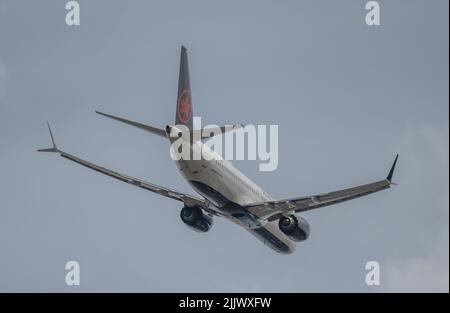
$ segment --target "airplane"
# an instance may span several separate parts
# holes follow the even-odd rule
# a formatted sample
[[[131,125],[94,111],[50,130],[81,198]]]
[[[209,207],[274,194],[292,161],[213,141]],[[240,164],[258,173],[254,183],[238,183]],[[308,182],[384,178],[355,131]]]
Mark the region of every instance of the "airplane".
[[[111,177],[152,192],[182,202],[183,206],[180,212],[180,218],[189,228],[202,233],[207,232],[211,229],[214,217],[223,217],[241,226],[270,248],[281,254],[290,254],[295,251],[296,243],[306,240],[310,234],[310,226],[305,218],[298,215],[300,213],[350,200],[383,190],[391,187],[394,170],[398,159],[397,155],[386,178],[375,182],[350,188],[316,195],[295,197],[277,200],[273,198],[226,160],[202,142],[209,135],[193,141],[193,136],[188,136],[190,150],[202,151],[207,156],[197,160],[180,158],[176,164],[182,176],[200,196],[195,196],[113,171],[60,150],[57,146],[49,123],[47,123],[53,147],[37,150],[41,152],[55,152],[64,158]],[[181,50],[175,125],[167,125],[164,129],[96,111],[98,114],[138,128],[167,139],[172,143],[181,137],[187,128],[191,135],[197,130],[193,129],[193,111],[189,75],[187,49],[182,45]]]

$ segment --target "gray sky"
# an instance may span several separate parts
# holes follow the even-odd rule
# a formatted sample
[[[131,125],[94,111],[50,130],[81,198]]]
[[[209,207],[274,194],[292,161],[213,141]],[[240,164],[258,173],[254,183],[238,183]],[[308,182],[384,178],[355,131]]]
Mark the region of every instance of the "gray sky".
[[[0,291],[319,291],[449,291],[449,186],[448,1],[381,1],[381,27],[368,27],[365,23],[365,1],[81,1],[81,27],[70,27],[65,24],[65,1],[0,1]],[[276,198],[316,194],[384,178],[396,153],[401,154],[394,180],[400,185],[387,191],[303,214],[311,226],[311,238],[299,244],[295,254],[287,256],[274,253],[233,223],[218,219],[208,234],[193,233],[179,219],[181,204],[103,176],[53,155],[38,154],[35,149],[49,145],[45,121],[50,121],[61,149],[116,170],[166,186],[192,192],[177,171],[168,154],[167,141],[95,115],[96,109],[124,116],[161,127],[174,121],[180,44],[188,47],[194,110],[207,123],[223,124],[236,122],[279,125],[279,167],[275,172],[258,172],[258,162],[235,162],[236,166]],[[66,287],[64,264],[73,259],[81,264],[81,287]],[[365,284],[365,262],[375,260],[381,264],[381,287],[370,287]]]

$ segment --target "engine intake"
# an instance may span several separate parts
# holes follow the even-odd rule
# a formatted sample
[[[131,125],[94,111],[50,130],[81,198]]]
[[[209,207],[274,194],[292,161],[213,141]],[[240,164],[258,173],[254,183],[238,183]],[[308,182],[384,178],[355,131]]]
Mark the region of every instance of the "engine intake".
[[[192,229],[198,232],[202,232],[203,233],[208,231],[212,228],[213,221],[212,217],[208,216],[209,215],[204,214],[201,208],[197,206],[190,207],[184,206],[180,213],[180,217],[185,224]]]
[[[310,232],[310,228],[308,223],[305,218],[298,217],[294,215],[288,216],[282,216],[279,220],[279,227],[282,232],[290,239],[297,242],[306,240],[309,236]]]

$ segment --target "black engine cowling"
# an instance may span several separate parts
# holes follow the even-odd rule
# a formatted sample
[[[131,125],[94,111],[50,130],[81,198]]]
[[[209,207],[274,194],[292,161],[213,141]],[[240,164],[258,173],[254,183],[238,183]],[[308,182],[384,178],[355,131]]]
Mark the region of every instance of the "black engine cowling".
[[[184,206],[180,213],[180,217],[185,224],[192,229],[198,232],[206,232],[210,230],[212,226],[213,222],[213,218],[205,214],[204,214],[201,208],[197,206],[190,207]]]
[[[295,216],[294,214],[289,216],[282,216],[279,220],[279,227],[282,232],[290,239],[297,242],[306,240],[309,236],[310,232],[310,228],[308,223],[305,218]]]

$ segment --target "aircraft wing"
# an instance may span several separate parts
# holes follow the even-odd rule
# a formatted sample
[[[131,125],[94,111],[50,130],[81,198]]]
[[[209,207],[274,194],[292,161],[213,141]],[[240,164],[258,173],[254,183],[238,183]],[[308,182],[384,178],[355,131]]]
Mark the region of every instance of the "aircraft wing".
[[[245,208],[261,219],[270,221],[277,220],[282,215],[303,212],[338,203],[354,199],[360,197],[389,188],[391,187],[393,174],[398,157],[397,155],[389,173],[386,179],[367,184],[340,190],[327,193],[309,196],[292,198],[287,199],[256,203],[246,205]]]
[[[170,198],[183,202],[187,206],[193,206],[198,205],[207,212],[214,215],[218,215],[219,213],[213,210],[210,206],[207,200],[184,193],[173,189],[161,186],[123,174],[117,172],[95,164],[87,161],[58,149],[55,143],[55,141],[49,125],[48,126],[53,145],[53,147],[44,149],[39,149],[38,152],[54,152],[58,153],[63,157],[86,167],[119,180],[161,195]]]

